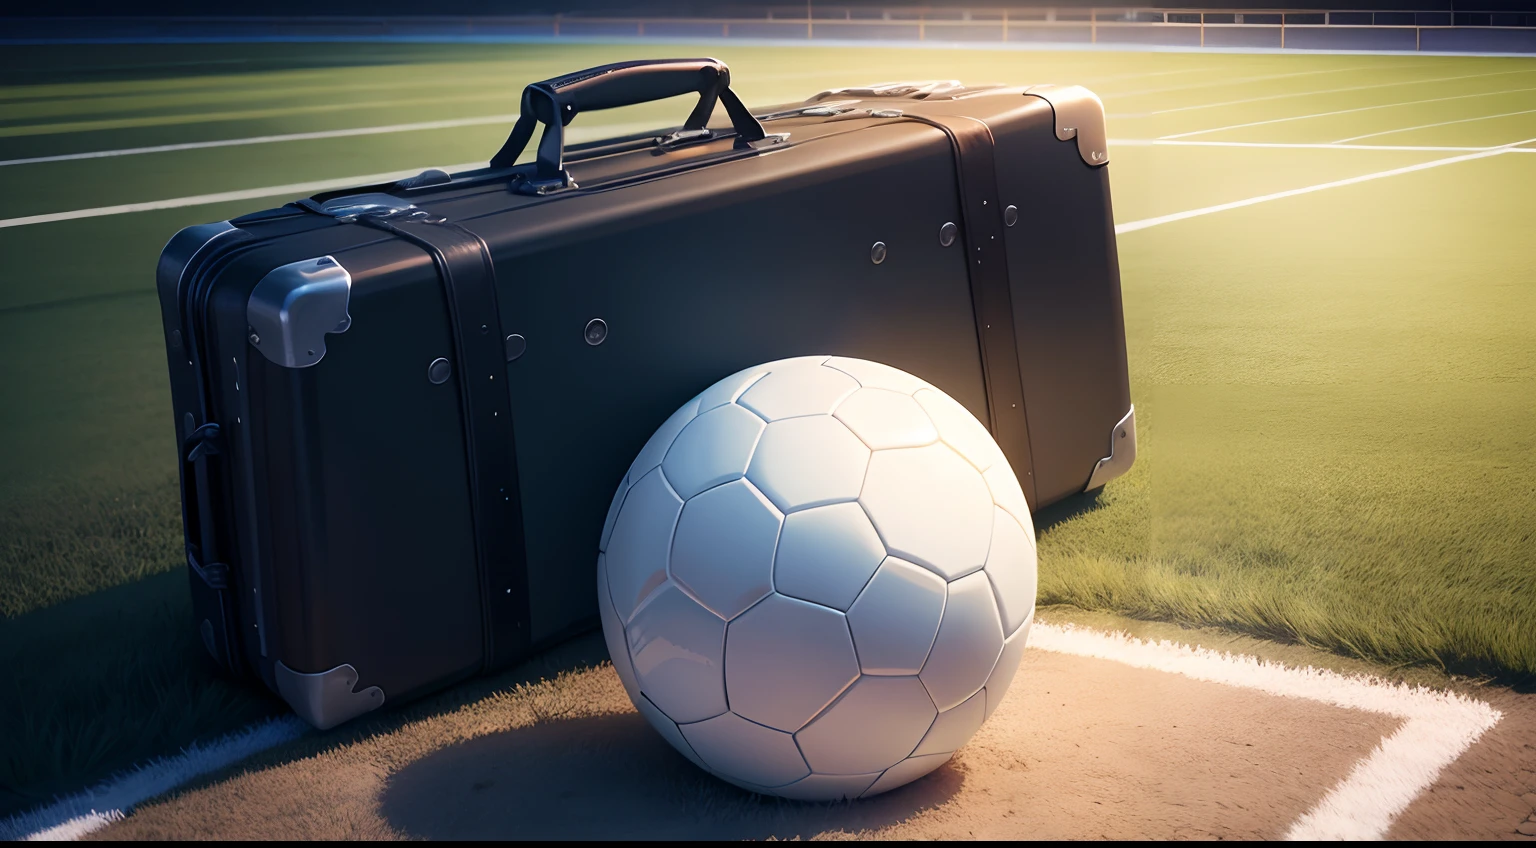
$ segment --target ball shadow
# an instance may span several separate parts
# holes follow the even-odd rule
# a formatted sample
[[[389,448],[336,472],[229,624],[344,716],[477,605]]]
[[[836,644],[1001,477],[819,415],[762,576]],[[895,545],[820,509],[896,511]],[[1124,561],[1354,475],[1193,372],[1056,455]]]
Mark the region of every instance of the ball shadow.
[[[470,740],[435,753],[406,766],[390,780],[381,798],[381,813],[393,827],[408,837],[438,839],[802,839],[829,831],[850,833],[894,824],[949,800],[963,785],[963,771],[952,763],[904,787],[864,801],[824,803],[795,802],[748,793],[710,776],[682,757],[654,732],[640,715],[631,712],[551,721]]]

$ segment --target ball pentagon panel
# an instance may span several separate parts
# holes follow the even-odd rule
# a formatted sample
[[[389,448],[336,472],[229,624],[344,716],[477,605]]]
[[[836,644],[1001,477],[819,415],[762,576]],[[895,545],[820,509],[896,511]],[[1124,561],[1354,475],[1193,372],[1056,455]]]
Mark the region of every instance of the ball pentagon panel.
[[[855,501],[812,508],[793,513],[785,519],[773,567],[774,587],[781,594],[846,611],[886,557],[885,548],[862,508]]]
[[[936,638],[920,676],[939,710],[944,711],[959,705],[985,685],[1003,648],[1003,636],[998,609],[986,574],[977,572],[949,583],[945,612]]]
[[[760,439],[746,475],[781,511],[788,512],[827,504],[854,500],[859,497],[870,458],[869,449],[840,422],[828,415],[784,419],[769,424]]]
[[[827,774],[860,774],[882,771],[896,764],[912,753],[932,725],[937,711],[922,684],[914,677],[885,677],[863,676],[834,703],[794,736],[813,772]]]
[[[738,398],[736,403],[752,411],[767,421],[772,421],[801,416],[829,414],[841,401],[859,388],[859,383],[846,373],[811,362],[784,367],[775,366],[768,375],[757,381]]]
[[[993,502],[981,474],[943,443],[923,447],[877,451],[872,455],[860,499],[889,551],[893,555],[931,569],[948,581],[984,567],[993,523]]]
[[[641,691],[670,718],[679,724],[698,721],[724,713],[727,708],[722,670],[725,622],[687,596],[675,585],[669,583],[643,604],[626,626],[630,656]]]
[[[783,515],[747,480],[736,480],[708,490],[688,500],[682,510],[671,551],[671,574],[697,601],[723,619],[734,618],[772,591],[773,563]]]
[[[848,620],[863,673],[877,675],[914,675],[920,672],[936,637],[946,601],[946,583],[930,571],[894,557],[887,557],[848,611]]]
[[[726,629],[725,680],[731,709],[751,721],[791,733],[800,729],[847,688],[860,673],[843,613],[826,607],[774,594],[733,620]]]
[[[761,419],[739,406],[726,404],[699,415],[690,421],[679,433],[668,450],[662,463],[662,469],[677,494],[686,500],[710,488],[742,477],[765,425]]]

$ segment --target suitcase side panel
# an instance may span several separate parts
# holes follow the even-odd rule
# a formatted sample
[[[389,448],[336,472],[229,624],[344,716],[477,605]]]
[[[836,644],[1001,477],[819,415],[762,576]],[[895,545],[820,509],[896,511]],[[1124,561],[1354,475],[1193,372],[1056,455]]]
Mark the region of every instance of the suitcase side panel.
[[[610,499],[641,446],[676,408],[715,381],[739,369],[778,358],[823,353],[873,359],[913,372],[955,397],[985,422],[987,411],[969,282],[959,241],[945,248],[938,237],[944,222],[959,220],[953,153],[941,130],[908,122],[598,195],[565,199],[534,220],[492,215],[468,223],[490,243],[497,262],[504,330],[527,337],[527,352],[508,365],[523,487],[534,637],[541,641],[580,621],[595,620],[594,583],[598,539]],[[608,322],[608,338],[595,347],[582,338],[586,323],[597,316]],[[886,242],[888,255],[878,266],[870,260],[874,242]]]
[[[450,349],[446,307],[436,270],[422,251],[363,228],[339,227],[328,234],[283,240],[245,255],[231,265],[209,303],[217,326],[217,393],[239,476],[233,491],[251,578],[244,600],[260,599],[250,629],[263,639],[248,639],[249,653],[269,685],[294,702],[282,681],[351,666],[357,692],[376,686],[392,701],[444,686],[479,670],[483,650],[478,576],[469,522],[467,473],[456,384],[430,382],[428,365]],[[325,355],[314,365],[298,368],[277,364],[251,345],[248,309],[251,290],[268,271],[293,259],[332,255],[351,275],[347,331],[325,336]]]
[[[1109,166],[1091,167],[1082,160],[1076,141],[1057,141],[1051,107],[1041,104],[994,128],[999,142],[999,186],[1003,204],[1017,206],[1017,222],[1006,230],[1021,369],[1033,445],[1038,508],[1084,490],[1099,460],[1109,455],[1116,426],[1131,408],[1117,252],[1109,189]]]

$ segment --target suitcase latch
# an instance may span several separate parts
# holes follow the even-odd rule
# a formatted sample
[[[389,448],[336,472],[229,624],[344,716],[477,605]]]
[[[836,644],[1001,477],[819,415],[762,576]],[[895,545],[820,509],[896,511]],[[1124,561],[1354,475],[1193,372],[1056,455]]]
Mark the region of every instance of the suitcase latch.
[[[192,547],[188,545],[187,552],[187,559],[189,566],[198,577],[211,589],[219,590],[228,589],[229,565],[216,562],[205,564],[201,563]]]
[[[221,454],[220,438],[221,428],[217,423],[209,422],[195,429],[186,439],[183,445],[187,463],[193,463],[204,456]]]

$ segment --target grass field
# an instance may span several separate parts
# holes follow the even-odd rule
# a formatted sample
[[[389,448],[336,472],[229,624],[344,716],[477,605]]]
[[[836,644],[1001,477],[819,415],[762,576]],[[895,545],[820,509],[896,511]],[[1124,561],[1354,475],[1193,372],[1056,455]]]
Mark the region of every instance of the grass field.
[[[0,593],[0,816],[138,760],[279,710],[277,702],[207,675],[189,618],[182,564],[171,420],[152,268],[164,241],[179,228],[277,205],[302,193],[18,225],[16,218],[485,160],[509,129],[505,121],[24,164],[16,159],[509,115],[526,82],[617,59],[707,52],[726,60],[747,103],[794,102],[827,87],[890,79],[1081,83],[1099,92],[1108,109],[1116,223],[1124,225],[1368,175],[1399,173],[1124,231],[1118,242],[1141,452],[1134,470],[1093,503],[1071,502],[1040,517],[1040,601],[1231,629],[1392,665],[1420,664],[1520,681],[1536,673],[1536,99],[1536,60],[1503,58],[784,48],[639,45],[267,45],[5,47],[0,71]],[[687,108],[675,102],[582,117],[580,127],[679,121]]]

